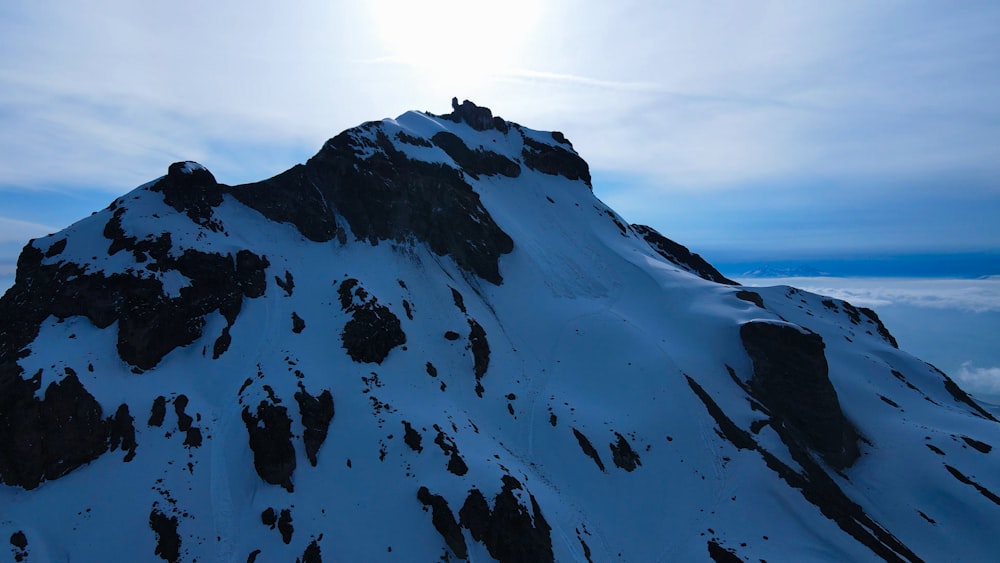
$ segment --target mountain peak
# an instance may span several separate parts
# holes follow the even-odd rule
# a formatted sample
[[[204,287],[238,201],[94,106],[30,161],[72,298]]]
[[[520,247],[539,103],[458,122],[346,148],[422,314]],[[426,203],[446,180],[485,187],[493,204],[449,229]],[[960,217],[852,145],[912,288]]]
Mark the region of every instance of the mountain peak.
[[[266,180],[231,187],[189,160],[58,233],[28,242],[19,258],[16,282],[0,299],[0,525],[16,559],[163,560],[385,560],[399,554],[408,560],[599,561],[712,560],[987,560],[995,554],[995,534],[982,533],[1000,504],[999,427],[994,417],[938,370],[903,352],[873,311],[789,287],[745,288],[724,277],[700,256],[649,227],[630,224],[593,195],[587,164],[560,133],[532,130],[457,98],[448,116],[416,112],[359,125],[333,137],[308,161]]]
[[[460,105],[457,98],[453,96],[451,104],[454,111],[450,114],[442,115],[442,118],[449,119],[459,123],[463,122],[467,124],[478,131],[483,131],[491,129],[496,129],[502,132],[506,133],[508,129],[507,122],[498,116],[494,117],[491,110],[485,107],[481,107],[468,100],[464,100]]]

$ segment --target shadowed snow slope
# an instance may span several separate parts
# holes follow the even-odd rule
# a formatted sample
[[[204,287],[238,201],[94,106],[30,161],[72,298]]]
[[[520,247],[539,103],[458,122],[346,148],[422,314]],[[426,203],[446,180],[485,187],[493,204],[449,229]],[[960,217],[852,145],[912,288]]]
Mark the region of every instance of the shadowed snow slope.
[[[415,112],[350,129],[328,141],[315,157],[271,179],[243,186],[220,185],[205,167],[184,162],[59,233],[30,242],[21,253],[15,283],[0,300],[0,526],[13,560],[423,561],[458,559],[511,561],[802,560],[985,560],[994,556],[1000,531],[1000,436],[996,420],[940,371],[901,351],[873,311],[784,286],[749,289],[734,285],[696,255],[647,227],[631,226],[591,194],[589,169],[562,134],[528,130],[467,102],[444,117]]]

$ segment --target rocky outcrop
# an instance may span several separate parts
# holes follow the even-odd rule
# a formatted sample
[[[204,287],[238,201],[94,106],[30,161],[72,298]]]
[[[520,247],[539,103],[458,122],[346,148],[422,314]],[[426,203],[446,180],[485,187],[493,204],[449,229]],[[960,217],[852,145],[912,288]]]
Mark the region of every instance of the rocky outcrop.
[[[432,524],[458,559],[465,560],[468,556],[468,548],[463,534],[447,502],[442,496],[431,493],[427,487],[421,486],[417,493],[417,498],[423,505],[431,508]]]
[[[379,304],[377,298],[371,295],[355,279],[351,278],[343,281],[337,289],[342,310],[350,314],[351,318],[346,324],[341,335],[342,344],[353,360],[357,362],[381,364],[392,349],[406,343],[406,336],[401,327],[400,320],[389,308]]]
[[[468,100],[464,100],[460,105],[456,96],[452,98],[451,104],[453,111],[452,113],[439,116],[440,117],[458,123],[465,123],[477,131],[483,131],[495,129],[505,133],[508,131],[508,123],[498,116],[494,117],[490,109],[485,107],[481,107]]]
[[[613,463],[618,467],[628,472],[632,472],[639,466],[641,466],[641,461],[639,456],[633,449],[628,441],[620,433],[616,433],[617,441],[609,444],[612,454]]]
[[[589,166],[581,157],[574,152],[561,147],[535,141],[527,136],[523,136],[524,144],[521,155],[526,166],[545,174],[562,176],[570,180],[582,180],[587,186],[592,188]]]
[[[166,204],[178,211],[184,213],[196,224],[214,231],[223,231],[223,225],[213,217],[213,210],[222,203],[224,190],[208,170],[195,162],[177,162],[170,165],[167,175],[152,185],[150,190],[162,193]]]
[[[43,320],[50,316],[62,319],[83,315],[99,328],[107,328],[117,321],[117,347],[121,359],[142,370],[151,369],[168,353],[178,347],[191,344],[201,336],[205,315],[218,310],[232,325],[241,308],[243,299],[259,297],[266,287],[264,272],[269,264],[267,259],[244,249],[232,256],[187,249],[176,257],[171,254],[170,235],[141,240],[126,235],[120,226],[125,207],[118,207],[105,228],[105,235],[112,239],[109,255],[125,250],[142,257],[147,269],[160,272],[175,270],[191,281],[176,297],[167,296],[160,280],[137,273],[87,273],[86,268],[71,262],[43,264],[43,253],[30,243],[23,250],[18,263],[18,275],[14,285],[0,300],[0,316],[11,319],[0,332],[0,363],[13,360],[19,350],[36,336]]]
[[[291,421],[287,414],[287,408],[261,400],[253,413],[248,407],[243,408],[242,417],[249,436],[249,446],[253,452],[255,469],[262,480],[268,483],[279,485],[292,493],[293,489],[291,478],[296,466],[295,453],[291,438]]]
[[[451,167],[407,158],[375,124],[367,124],[334,137],[308,162],[263,182],[233,187],[230,191],[238,200],[274,221],[290,223],[308,239],[321,242],[344,236],[335,217],[344,217],[355,237],[375,245],[384,240],[398,243],[423,242],[437,255],[452,257],[459,266],[495,284],[502,283],[498,262],[499,256],[513,250],[513,241],[496,224],[480,202],[479,197],[464,179],[462,171]],[[486,170],[514,174],[512,163],[484,152],[471,157]]]
[[[750,321],[740,327],[741,340],[753,363],[753,376],[750,381],[750,388],[755,396],[769,411],[778,424],[788,429],[794,438],[823,457],[831,465],[838,468],[850,466],[859,455],[858,434],[842,412],[837,394],[828,376],[828,366],[824,353],[825,345],[820,335],[804,332],[796,326],[768,322]]]
[[[149,527],[155,533],[156,539],[156,544],[154,550],[154,554],[164,560],[173,563],[178,562],[180,557],[181,539],[177,531],[178,525],[178,520],[176,516],[169,517],[158,509],[154,507],[149,516]]]
[[[691,252],[688,248],[664,236],[651,227],[639,224],[632,224],[631,228],[645,240],[654,251],[665,259],[681,268],[709,281],[730,285],[739,285],[738,283],[725,277],[699,255]]]
[[[605,467],[597,451],[587,437],[581,432],[574,427],[572,431],[581,449],[587,456],[591,458],[602,472],[605,472]]]
[[[298,404],[301,418],[301,423],[304,429],[303,438],[306,454],[312,466],[317,466],[317,452],[326,439],[330,423],[334,415],[334,405],[332,396],[329,390],[324,390],[317,396],[310,395],[300,382],[299,389],[294,396]]]
[[[513,491],[523,489],[521,483],[512,476],[504,475],[502,479],[503,485],[500,492],[494,497],[492,510],[480,490],[473,487],[459,512],[461,525],[469,530],[473,539],[485,545],[493,558],[501,562],[521,562],[525,561],[540,562],[554,561],[550,528],[534,496],[526,492],[531,504],[530,510],[522,504]]]
[[[76,375],[69,375],[48,385],[41,400],[34,395],[41,385],[41,371],[28,379],[21,378],[20,369],[9,366],[0,369],[0,450],[0,481],[8,485],[34,490],[42,481],[57,479],[79,467],[96,459],[109,450],[109,442],[128,451],[126,458],[130,461],[136,449],[134,431],[130,431],[131,423],[127,408],[118,410],[117,414],[109,420],[104,420],[101,406],[80,382]]]
[[[459,137],[452,133],[442,131],[432,136],[431,141],[445,151],[459,166],[464,172],[475,178],[481,175],[491,176],[496,175],[501,175],[512,178],[519,176],[521,172],[520,166],[508,158],[497,153],[480,149],[474,150],[470,149]]]

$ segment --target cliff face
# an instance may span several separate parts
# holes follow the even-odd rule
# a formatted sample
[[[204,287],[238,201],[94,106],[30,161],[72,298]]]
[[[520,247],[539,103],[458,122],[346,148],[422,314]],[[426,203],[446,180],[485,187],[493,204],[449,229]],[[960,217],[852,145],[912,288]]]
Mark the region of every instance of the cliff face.
[[[990,527],[1000,509],[996,420],[941,372],[900,351],[874,312],[786,287],[741,289],[697,255],[648,227],[629,224],[593,196],[588,166],[562,134],[532,130],[455,99],[452,114],[412,113],[350,129],[332,138],[310,161],[262,182],[228,187],[195,162],[176,163],[161,177],[115,200],[107,209],[24,247],[15,284],[0,300],[0,522],[16,560],[106,559],[369,560],[495,559],[502,561],[679,559],[973,560],[993,554]]]

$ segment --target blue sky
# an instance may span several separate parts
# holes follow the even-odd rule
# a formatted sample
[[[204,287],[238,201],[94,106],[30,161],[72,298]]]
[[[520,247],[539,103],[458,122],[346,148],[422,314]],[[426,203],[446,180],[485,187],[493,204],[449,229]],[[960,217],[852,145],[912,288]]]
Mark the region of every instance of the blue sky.
[[[114,0],[92,3],[8,0],[0,6],[0,265],[8,274],[16,251],[26,239],[60,228],[136,186],[164,173],[169,162],[190,158],[208,166],[222,182],[236,183],[268,177],[310,157],[325,139],[352,125],[417,109],[446,112],[453,94],[493,108],[496,113],[534,128],[563,130],[594,169],[597,194],[631,222],[644,222],[717,261],[797,259],[908,254],[995,256],[1000,252],[1000,30],[1000,4],[991,1],[937,2],[866,1],[828,2],[571,2],[567,0],[486,2],[373,0],[369,2],[177,2],[155,5]]]
[[[839,275],[978,276],[1000,272],[1000,3],[993,1],[938,2],[881,0],[813,1],[602,2],[586,0],[453,0],[348,2],[305,0],[294,4],[256,1],[141,3],[118,0],[87,2],[6,0],[0,4],[0,289],[11,283],[17,253],[27,239],[56,231],[164,172],[172,161],[201,161],[223,182],[233,184],[266,178],[310,157],[328,138],[351,126],[415,109],[447,113],[452,96],[468,98],[530,128],[564,131],[592,167],[596,194],[630,221],[648,224],[702,254],[732,276],[755,264],[808,265]],[[930,354],[1000,398],[999,309],[936,308],[906,300],[897,292],[880,304],[918,355]],[[934,332],[908,330],[921,324],[951,328]],[[861,302],[872,295],[847,293]]]

